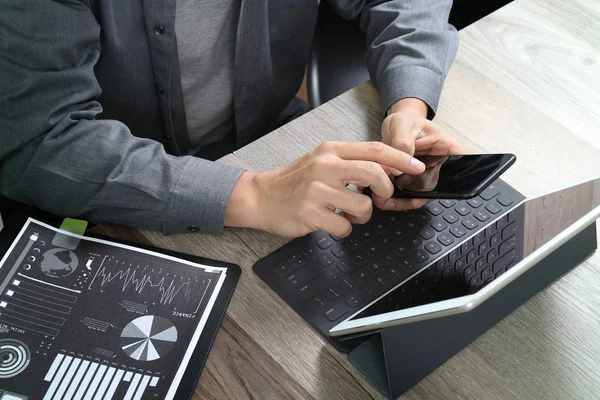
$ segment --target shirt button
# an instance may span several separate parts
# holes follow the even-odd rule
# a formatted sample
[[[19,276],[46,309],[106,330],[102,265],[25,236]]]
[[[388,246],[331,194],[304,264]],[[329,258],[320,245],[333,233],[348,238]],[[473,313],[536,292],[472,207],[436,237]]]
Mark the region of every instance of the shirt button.
[[[159,93],[159,94],[163,94],[164,92],[164,88],[162,86],[158,86],[157,89]]]
[[[171,140],[173,138],[169,135],[167,135],[166,138],[167,140]]]
[[[198,226],[192,225],[187,228],[190,232],[198,232],[199,230]]]
[[[164,27],[160,25],[155,25],[154,28],[154,33],[158,36],[162,35],[164,32]]]

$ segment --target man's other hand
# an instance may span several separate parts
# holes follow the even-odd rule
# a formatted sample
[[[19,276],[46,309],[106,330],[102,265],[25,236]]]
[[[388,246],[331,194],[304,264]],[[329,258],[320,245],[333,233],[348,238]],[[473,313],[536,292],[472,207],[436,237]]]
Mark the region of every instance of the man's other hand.
[[[260,173],[247,172],[243,174],[231,197],[225,216],[225,225],[258,228],[281,236],[299,237],[319,229],[341,237],[349,236],[353,224],[364,224],[371,218],[373,202],[380,208],[389,201],[394,191],[394,186],[388,175],[419,174],[425,172],[425,165],[405,152],[393,148],[380,142],[355,143],[337,142],[325,142],[310,153],[283,167]],[[349,189],[348,184],[370,188],[373,193],[372,199],[365,195]],[[344,210],[344,215],[336,213],[336,209]]]

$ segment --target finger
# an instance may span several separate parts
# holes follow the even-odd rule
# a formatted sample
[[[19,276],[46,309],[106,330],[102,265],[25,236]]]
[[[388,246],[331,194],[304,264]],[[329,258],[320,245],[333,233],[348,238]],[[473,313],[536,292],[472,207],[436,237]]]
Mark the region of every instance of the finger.
[[[384,165],[380,164],[387,176],[388,175],[400,176],[402,173],[402,172],[394,168]]]
[[[396,211],[416,209],[420,208],[429,203],[428,199],[405,199],[391,198],[386,203],[381,206],[378,205],[379,208],[383,210],[392,210]]]
[[[371,219],[369,218],[365,220],[364,218],[359,218],[353,215],[346,213],[344,213],[344,216],[350,223],[354,225],[357,224],[364,224],[366,223]]]
[[[389,177],[379,165],[375,163],[367,161],[348,161],[340,160],[340,162],[333,165],[331,169],[332,175],[336,176],[337,180],[342,180],[344,184],[352,183],[359,187],[370,187],[371,191],[383,197],[391,197],[394,190],[393,184]]]
[[[425,170],[425,165],[420,161],[405,152],[400,151],[380,142],[355,142],[351,143],[339,142],[330,144],[337,156],[345,160],[355,160],[370,161],[385,165],[396,169],[404,173],[415,174],[419,174]]]
[[[382,127],[383,135],[387,137],[390,145],[394,148],[404,152],[410,155],[414,155],[415,151],[415,141],[417,138],[421,129],[418,124],[415,124],[414,120],[410,118],[406,118],[399,115],[393,114],[384,120]]]
[[[334,235],[340,237],[347,237],[351,233],[352,229],[352,225],[348,219],[332,211],[328,210],[324,210],[321,214],[317,216],[319,218],[319,222],[317,225],[318,229]]]
[[[346,189],[336,189],[330,188],[330,191],[326,191],[324,194],[329,199],[332,206],[343,211],[355,217],[354,220],[358,223],[366,223],[371,217],[373,209],[373,202],[368,196]]]

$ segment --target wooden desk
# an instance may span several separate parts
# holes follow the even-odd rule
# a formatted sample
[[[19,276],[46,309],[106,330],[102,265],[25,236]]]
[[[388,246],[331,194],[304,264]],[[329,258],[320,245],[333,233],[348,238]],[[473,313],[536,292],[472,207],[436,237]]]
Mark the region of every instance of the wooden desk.
[[[518,155],[518,163],[504,176],[507,181],[527,196],[563,187],[600,173],[600,0],[519,0],[460,32],[460,51],[447,80],[436,121],[458,137],[474,151],[489,152],[511,151]],[[253,274],[251,267],[256,261],[282,245],[286,241],[257,231],[227,229],[221,237],[186,235],[164,237],[154,232],[141,232],[106,226],[104,232],[167,248],[237,263],[243,268],[243,274],[196,391],[196,398],[243,398],[278,399],[284,398],[359,399],[382,397],[349,362],[346,357],[333,349],[275,294]],[[445,364],[405,395],[408,399],[492,398],[563,399],[597,398],[600,387],[600,295],[600,253],[596,254],[560,281],[539,294]],[[324,140],[378,140],[381,120],[378,94],[370,83],[366,83],[220,161],[260,171],[279,166],[311,150]]]

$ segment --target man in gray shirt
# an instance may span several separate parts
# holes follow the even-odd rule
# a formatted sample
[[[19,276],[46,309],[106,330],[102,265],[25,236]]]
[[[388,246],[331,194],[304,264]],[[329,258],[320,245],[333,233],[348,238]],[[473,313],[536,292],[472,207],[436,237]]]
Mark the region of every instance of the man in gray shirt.
[[[250,1],[246,0],[156,0],[140,2],[109,0],[4,0],[0,6],[0,194],[59,215],[79,216],[170,233],[190,231],[217,233],[225,226],[251,227],[287,236],[300,236],[319,228],[343,237],[351,231],[351,223],[364,223],[370,218],[373,204],[384,209],[402,209],[421,206],[422,202],[391,199],[393,186],[387,174],[422,173],[426,167],[411,156],[415,153],[459,153],[465,149],[432,121],[445,78],[457,49],[457,33],[447,22],[452,0],[330,0],[331,5],[345,18],[359,20],[369,43],[367,62],[371,76],[380,91],[386,116],[382,126],[382,143],[326,143],[292,163],[276,170],[254,173],[210,161],[257,139],[308,108],[295,97],[306,65],[318,6],[317,0]],[[348,183],[372,187],[373,199],[346,189]],[[336,208],[346,211],[344,217],[333,212]]]

